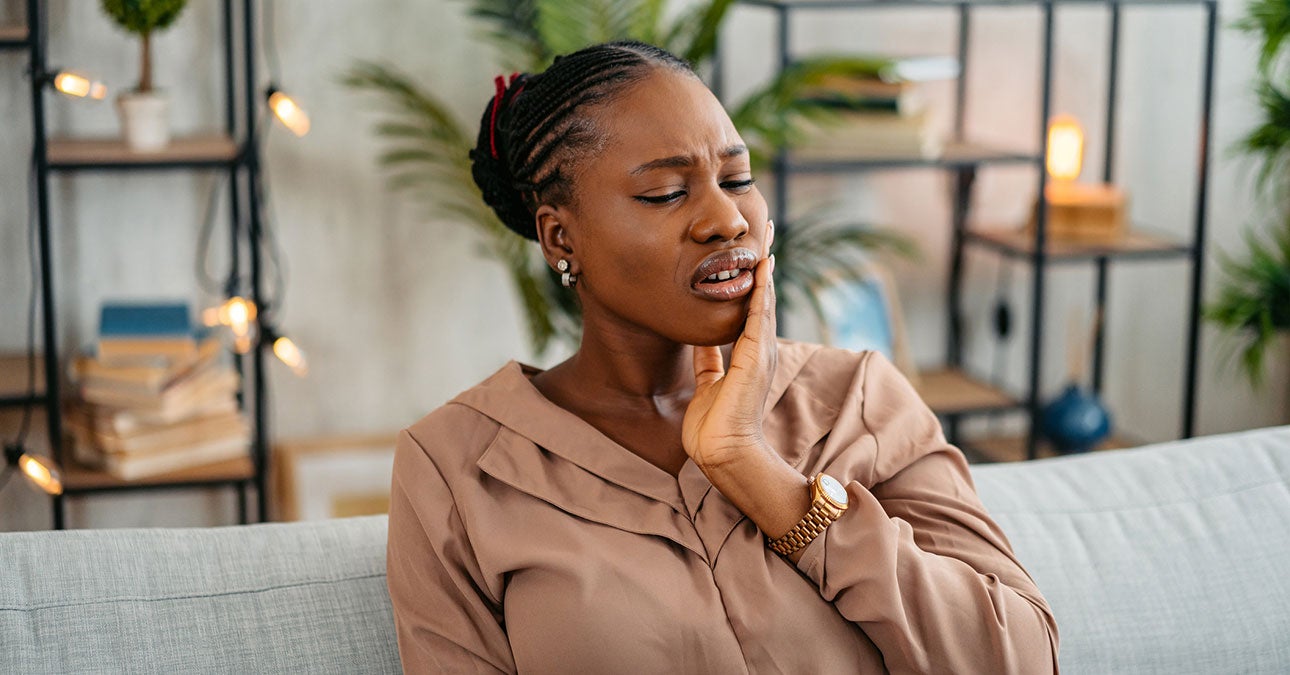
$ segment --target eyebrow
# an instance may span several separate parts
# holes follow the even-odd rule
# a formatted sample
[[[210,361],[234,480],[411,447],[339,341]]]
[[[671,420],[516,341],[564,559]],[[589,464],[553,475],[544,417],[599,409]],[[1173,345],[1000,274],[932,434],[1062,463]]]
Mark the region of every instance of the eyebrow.
[[[681,168],[693,166],[695,162],[693,156],[677,155],[653,160],[640,165],[628,172],[634,176],[653,170],[663,168]],[[738,144],[727,147],[720,152],[720,158],[727,159],[748,153],[747,145]]]

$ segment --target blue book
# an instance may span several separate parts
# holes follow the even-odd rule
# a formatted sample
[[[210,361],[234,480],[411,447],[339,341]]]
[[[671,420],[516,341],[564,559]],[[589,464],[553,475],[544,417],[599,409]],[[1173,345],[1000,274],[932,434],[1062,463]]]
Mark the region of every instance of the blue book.
[[[101,309],[99,332],[100,338],[114,339],[119,338],[137,338],[154,339],[177,338],[193,338],[194,332],[188,304],[183,302],[141,303],[110,302],[103,305]]]

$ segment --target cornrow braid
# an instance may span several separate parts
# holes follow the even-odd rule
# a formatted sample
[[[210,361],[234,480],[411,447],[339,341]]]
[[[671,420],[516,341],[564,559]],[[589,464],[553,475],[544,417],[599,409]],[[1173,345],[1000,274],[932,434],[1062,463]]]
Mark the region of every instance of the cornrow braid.
[[[575,198],[572,181],[575,164],[606,141],[589,114],[593,107],[609,100],[659,67],[695,75],[691,65],[667,51],[639,41],[617,41],[595,45],[556,58],[542,74],[514,74],[505,85],[498,77],[498,93],[491,98],[482,115],[476,146],[468,153],[472,161],[472,175],[486,202],[508,228],[529,239],[537,240],[534,212],[539,204],[567,205]]]

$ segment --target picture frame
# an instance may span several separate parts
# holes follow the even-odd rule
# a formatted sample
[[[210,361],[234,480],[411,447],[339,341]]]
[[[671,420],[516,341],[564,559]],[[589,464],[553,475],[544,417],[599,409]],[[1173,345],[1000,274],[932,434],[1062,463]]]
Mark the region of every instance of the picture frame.
[[[865,261],[856,278],[834,277],[816,289],[816,298],[825,318],[820,330],[822,344],[856,351],[874,350],[882,353],[917,387],[918,374],[911,355],[894,278],[886,267],[875,261]]]
[[[396,433],[307,438],[281,441],[275,445],[272,457],[273,511],[274,519],[282,521],[316,520],[388,513]]]

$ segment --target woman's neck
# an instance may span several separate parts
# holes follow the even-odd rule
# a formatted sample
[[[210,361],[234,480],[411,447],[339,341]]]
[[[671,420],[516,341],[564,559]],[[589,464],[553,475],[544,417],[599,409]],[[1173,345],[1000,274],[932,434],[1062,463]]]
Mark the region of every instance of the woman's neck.
[[[584,331],[579,350],[560,367],[567,369],[567,376],[590,394],[635,399],[673,398],[680,393],[688,397],[694,386],[692,347],[668,340],[617,326],[609,331],[600,326],[589,326]]]

